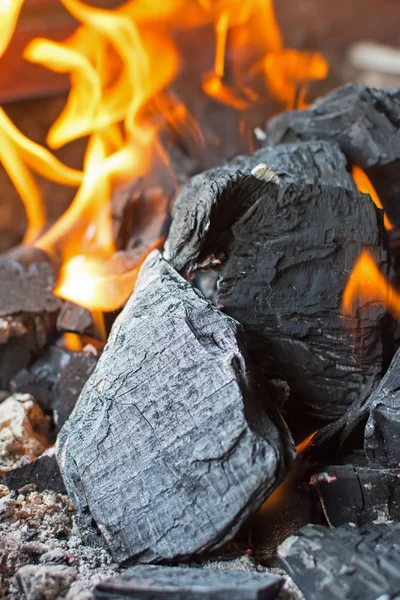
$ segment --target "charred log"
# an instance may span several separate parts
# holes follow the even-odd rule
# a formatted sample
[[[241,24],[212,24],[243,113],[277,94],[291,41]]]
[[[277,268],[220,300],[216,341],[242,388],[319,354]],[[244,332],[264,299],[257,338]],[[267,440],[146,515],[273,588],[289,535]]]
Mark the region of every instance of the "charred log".
[[[278,549],[278,554],[281,565],[292,578],[308,600],[335,600],[339,599],[350,600],[358,599],[367,600],[375,600],[379,598],[396,598],[400,592],[400,552],[399,548],[400,536],[400,523],[369,524],[359,528],[351,524],[344,525],[333,531],[319,525],[308,525],[286,540]]]
[[[249,364],[244,352],[240,325],[215,309],[162,259],[158,252],[152,252],[143,266],[135,291],[115,323],[107,345],[93,374],[84,389],[73,414],[60,433],[58,443],[58,459],[68,492],[81,513],[89,514],[101,531],[117,561],[122,563],[134,559],[146,562],[182,558],[217,548],[234,535],[240,526],[261,504],[285,475],[294,453],[294,447],[286,428],[277,414],[271,417],[260,402],[259,391],[253,383]]]
[[[171,228],[165,246],[165,255],[177,270],[190,273],[201,267],[211,266],[219,254],[223,254],[223,244],[224,238],[232,225],[263,193],[263,175],[258,172],[257,177],[252,176],[252,172],[259,164],[265,164],[272,172],[269,180],[282,183],[316,183],[321,180],[327,184],[348,189],[355,189],[352,179],[347,171],[345,158],[335,145],[322,142],[312,142],[308,144],[281,145],[274,148],[263,148],[252,156],[240,156],[225,165],[200,174],[190,180],[182,189],[173,207]]]
[[[227,257],[219,271],[217,305],[244,326],[248,346],[253,362],[261,367],[267,379],[286,382],[291,392],[285,406],[285,413],[295,420],[302,414],[324,421],[331,421],[341,416],[356,398],[366,399],[381,378],[387,353],[391,351],[393,342],[391,329],[386,325],[384,308],[376,306],[362,312],[363,318],[362,327],[358,316],[345,322],[341,314],[341,298],[352,267],[364,245],[369,248],[383,272],[388,272],[386,237],[380,213],[366,195],[336,187],[313,185],[289,185],[279,187],[270,184],[259,192],[258,199],[231,228],[231,241],[226,253]]]
[[[267,125],[267,144],[271,145],[304,140],[327,140],[337,143],[346,156],[351,165],[357,165],[366,171],[379,195],[391,222],[398,227],[400,226],[400,206],[398,200],[400,192],[400,90],[379,90],[355,84],[347,84],[333,91],[324,98],[317,100],[308,110],[288,112],[272,119]]]
[[[233,570],[217,570],[148,565],[139,565],[126,571],[116,578],[98,583],[94,591],[94,597],[99,600],[118,600],[122,598],[161,599],[172,599],[185,598],[194,600],[216,598],[228,598],[232,600],[271,600],[276,598],[284,582],[283,578],[271,574]]]
[[[57,430],[61,428],[70,415],[82,390],[84,385],[92,373],[98,360],[90,351],[74,352],[59,347],[51,346],[28,368],[22,370],[10,381],[10,387],[13,392],[29,393],[34,396],[43,409],[52,413]]]
[[[331,527],[337,527],[348,522],[354,523],[358,526],[374,521],[400,520],[400,469],[389,470],[350,465],[328,466],[323,472],[313,476],[310,481],[317,491],[327,520]]]

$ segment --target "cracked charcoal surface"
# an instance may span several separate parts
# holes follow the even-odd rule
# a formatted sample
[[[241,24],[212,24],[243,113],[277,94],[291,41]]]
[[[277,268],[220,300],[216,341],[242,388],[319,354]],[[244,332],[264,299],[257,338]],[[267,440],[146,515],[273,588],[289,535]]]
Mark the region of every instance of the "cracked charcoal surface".
[[[394,356],[390,365],[379,385],[369,397],[356,399],[343,416],[333,423],[326,426],[319,431],[314,438],[311,453],[319,457],[328,457],[338,456],[344,452],[364,445],[364,449],[371,466],[390,468],[400,465],[400,349]]]
[[[298,414],[311,416],[323,421],[331,421],[341,416],[356,398],[366,398],[378,383],[385,367],[386,354],[391,351],[393,342],[383,307],[376,305],[367,310],[360,310],[357,318],[344,320],[341,315],[341,303],[345,284],[362,248],[369,248],[383,274],[388,272],[386,245],[387,241],[380,214],[366,195],[336,187],[315,185],[297,185],[277,186],[268,183],[259,194],[257,202],[233,225],[226,259],[219,269],[217,305],[244,326],[249,351],[254,364],[261,366],[267,378],[288,383],[290,394],[284,408],[285,414],[296,420]]]
[[[114,579],[102,582],[95,587],[94,594],[96,599],[103,600],[120,600],[126,597],[154,600],[158,598],[163,598],[173,600],[181,600],[185,598],[197,600],[201,598],[217,598],[221,600],[257,600],[261,597],[265,600],[272,600],[277,597],[284,580],[278,576],[262,573],[241,571],[237,570],[216,570],[181,567],[174,567],[150,565],[140,565],[126,571],[120,576]]]
[[[351,164],[357,165],[366,171],[374,186],[392,223],[400,227],[400,205],[398,201],[400,190],[400,90],[379,90],[356,84],[346,84],[320,99],[306,110],[288,112],[271,119],[267,125],[267,139],[265,143],[271,145],[304,140],[329,140],[338,144]]]
[[[282,184],[291,183],[316,183],[320,181],[326,184],[342,187],[350,190],[355,188],[354,183],[346,169],[346,161],[344,156],[334,144],[323,142],[311,142],[282,145],[271,148],[263,148],[251,156],[239,156],[227,164],[200,174],[192,178],[182,189],[176,200],[172,212],[173,219],[168,237],[165,244],[165,255],[177,270],[187,272],[195,271],[197,264],[206,262],[210,253],[218,254],[220,238],[250,205],[256,202],[263,188],[262,182],[251,175],[252,168],[264,163],[277,174]]]
[[[135,291],[115,323],[107,345],[93,374],[86,385],[71,417],[59,434],[58,461],[68,491],[79,511],[89,513],[99,528],[118,562],[138,559],[145,562],[186,557],[214,549],[232,537],[248,516],[254,512],[282,479],[294,454],[293,444],[284,425],[277,416],[270,418],[255,394],[247,360],[243,353],[240,326],[214,308],[170,267],[157,252],[152,252],[143,266]]]
[[[391,522],[378,524],[371,523],[360,528],[350,524],[344,525],[332,531],[325,527],[314,525],[307,525],[285,541],[278,549],[278,556],[282,566],[300,588],[308,600],[358,600],[395,599],[400,593],[400,523]]]

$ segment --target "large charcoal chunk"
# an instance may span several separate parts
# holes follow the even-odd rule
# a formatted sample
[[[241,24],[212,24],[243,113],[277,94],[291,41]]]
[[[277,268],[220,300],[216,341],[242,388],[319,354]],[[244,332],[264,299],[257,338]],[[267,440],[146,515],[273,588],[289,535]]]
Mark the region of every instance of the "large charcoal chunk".
[[[366,195],[336,187],[315,185],[289,185],[280,187],[269,185],[231,230],[232,240],[227,251],[227,258],[220,268],[217,304],[244,326],[250,353],[254,363],[260,365],[268,379],[281,380],[289,385],[291,393],[284,409],[289,413],[298,413],[329,421],[339,417],[356,398],[366,398],[378,383],[383,372],[385,355],[392,343],[391,331],[385,327],[385,309],[377,305],[360,309],[357,317],[344,319],[341,314],[342,295],[352,268],[363,247],[368,247],[382,271],[388,273],[386,237],[378,211]]]
[[[90,515],[101,531],[117,561],[122,562],[135,558],[145,562],[183,557],[213,549],[232,537],[248,516],[256,510],[284,476],[293,455],[293,444],[284,425],[277,416],[270,418],[257,397],[242,346],[240,326],[236,322],[215,309],[162,259],[158,252],[152,252],[144,264],[135,291],[114,325],[107,345],[70,418],[59,435],[58,459],[67,489],[80,512]]]
[[[267,144],[272,145],[288,142],[307,140],[328,140],[338,143],[351,164],[355,164],[367,171],[393,224],[400,226],[400,205],[398,201],[400,190],[400,90],[379,90],[355,84],[346,84],[316,102],[306,111],[292,111],[273,118],[267,125]]]
[[[353,524],[344,525],[333,531],[319,525],[307,525],[285,541],[278,549],[278,555],[281,565],[293,579],[308,600],[361,600],[394,599],[400,595],[400,523],[390,522],[378,524],[368,524],[359,529]]]
[[[94,590],[94,597],[100,600],[120,600],[124,598],[136,598],[155,600],[159,598],[173,600],[199,599],[240,600],[271,600],[276,597],[283,584],[283,578],[273,575],[263,573],[234,570],[215,570],[195,568],[186,568],[150,565],[139,565],[126,571],[119,577],[99,583]]]
[[[316,183],[320,181],[328,185],[343,187],[347,189],[355,189],[354,183],[346,169],[346,160],[336,145],[323,142],[311,142],[277,146],[273,148],[263,148],[251,156],[239,156],[230,162],[217,168],[206,171],[192,178],[182,189],[175,202],[172,213],[173,218],[169,234],[165,246],[165,255],[177,270],[190,273],[200,266],[207,266],[212,263],[211,254],[215,256],[222,249],[224,236],[232,225],[247,209],[250,205],[256,202],[263,190],[263,182],[250,174],[258,164],[266,164],[277,176],[281,184],[292,183]]]
[[[398,467],[400,463],[400,349],[394,356],[389,368],[377,388],[366,398],[357,398],[343,416],[333,423],[326,426],[319,431],[314,438],[311,450],[316,457],[331,457],[340,455],[343,451],[347,451],[364,445],[365,452],[371,466],[392,467]]]

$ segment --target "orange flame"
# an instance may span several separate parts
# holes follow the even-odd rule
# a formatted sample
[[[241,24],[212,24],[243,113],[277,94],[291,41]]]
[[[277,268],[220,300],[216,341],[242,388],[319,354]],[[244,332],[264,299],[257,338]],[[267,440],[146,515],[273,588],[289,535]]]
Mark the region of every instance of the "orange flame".
[[[396,319],[400,319],[400,295],[387,280],[384,275],[380,272],[376,263],[373,257],[368,251],[364,250],[357,261],[353,269],[344,291],[342,306],[342,311],[345,316],[353,316],[360,302],[363,306],[373,303],[381,303],[391,312]]]
[[[371,199],[378,208],[383,210],[383,206],[370,180],[366,174],[361,168],[357,166],[353,166],[352,171],[352,175],[355,182],[360,192],[370,195]],[[393,228],[386,214],[384,216],[384,225],[387,230],[392,230]]]

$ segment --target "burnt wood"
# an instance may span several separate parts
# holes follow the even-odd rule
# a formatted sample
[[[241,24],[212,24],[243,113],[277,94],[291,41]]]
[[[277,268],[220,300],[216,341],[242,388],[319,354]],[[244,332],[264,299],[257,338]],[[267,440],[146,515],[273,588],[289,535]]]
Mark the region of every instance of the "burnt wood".
[[[36,491],[41,492],[48,490],[63,494],[67,494],[63,481],[55,456],[56,455],[44,455],[28,464],[6,472],[3,477],[2,484],[6,486],[11,490],[17,491],[30,484],[34,485]]]
[[[324,471],[311,477],[311,482],[317,491],[327,520],[330,526],[337,527],[349,521],[359,526],[373,521],[400,520],[400,469],[374,469],[367,467],[347,464],[343,465],[324,467]]]
[[[293,144],[261,149],[252,156],[238,156],[232,161],[220,167],[206,171],[192,178],[182,189],[173,206],[171,228],[165,244],[165,255],[177,270],[190,273],[199,268],[212,265],[217,254],[222,253],[221,240],[233,224],[247,209],[251,204],[255,203],[263,192],[263,180],[251,175],[252,170],[260,164],[265,164],[275,173],[281,184],[292,183],[315,183],[319,182],[348,189],[355,189],[354,183],[346,169],[346,160],[336,145],[323,142],[311,142],[306,144]]]
[[[346,84],[320,99],[306,110],[284,113],[270,120],[267,125],[267,135],[266,144],[271,145],[304,140],[329,140],[338,144],[351,164],[357,165],[366,171],[379,195],[390,220],[396,227],[400,227],[400,206],[399,201],[400,187],[400,90],[379,90],[356,84]]]
[[[90,311],[85,308],[68,301],[65,301],[57,318],[57,329],[58,331],[89,335],[93,334],[93,319]]]
[[[254,386],[249,362],[244,349],[240,325],[216,309],[185,281],[157,252],[153,252],[144,263],[134,292],[114,324],[108,343],[93,374],[84,388],[73,414],[59,434],[57,456],[66,487],[78,510],[92,518],[103,535],[117,561],[123,563],[134,559],[145,562],[183,558],[217,548],[232,537],[243,523],[264,501],[285,475],[294,455],[293,443],[283,422],[275,412],[268,416],[265,394]]]
[[[310,452],[316,458],[327,458],[331,459],[356,448],[364,447],[365,452],[371,466],[379,466],[388,468],[397,467],[400,463],[400,349],[394,356],[388,370],[375,390],[366,398],[358,397],[340,419],[322,428],[314,437]]]
[[[271,600],[276,598],[284,582],[283,578],[272,574],[234,570],[217,570],[149,565],[139,565],[125,571],[115,578],[101,582],[94,588],[94,598],[101,600],[120,600],[127,598],[182,600],[190,599],[197,600],[202,598],[220,600]]]
[[[285,541],[278,549],[278,556],[281,565],[292,578],[308,600],[375,600],[379,598],[397,598],[400,592],[400,522],[391,522],[378,524],[371,523],[360,528],[350,524],[344,525],[333,531],[319,525],[307,525]]]
[[[58,431],[61,428],[71,413],[81,392],[84,385],[94,370],[98,359],[90,352],[78,352],[70,351],[60,347],[50,346],[44,352],[31,366],[20,371],[10,382],[10,388],[13,392],[28,393],[34,396],[44,410],[51,411]]]
[[[337,187],[318,185],[295,185],[277,186],[268,183],[258,193],[258,199],[232,227],[225,260],[219,269],[217,305],[244,326],[248,348],[254,364],[260,366],[268,380],[289,385],[290,391],[284,410],[293,422],[303,415],[330,422],[341,416],[355,399],[366,399],[379,381],[384,370],[386,357],[393,349],[393,336],[382,306],[361,307],[356,317],[344,319],[341,314],[341,303],[344,289],[352,268],[364,246],[368,247],[383,273],[388,273],[387,240],[380,213],[366,195]],[[233,199],[237,193],[235,188],[230,191]]]

